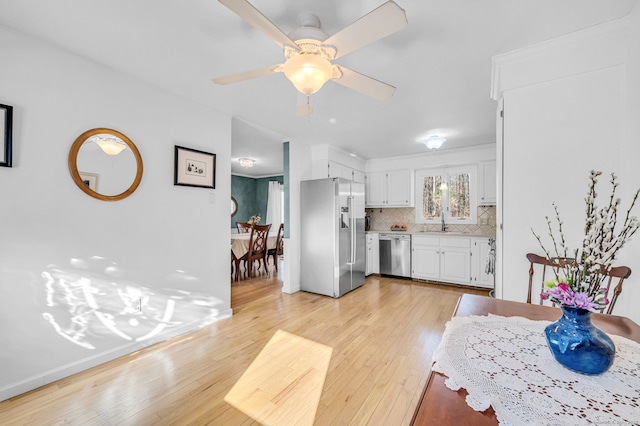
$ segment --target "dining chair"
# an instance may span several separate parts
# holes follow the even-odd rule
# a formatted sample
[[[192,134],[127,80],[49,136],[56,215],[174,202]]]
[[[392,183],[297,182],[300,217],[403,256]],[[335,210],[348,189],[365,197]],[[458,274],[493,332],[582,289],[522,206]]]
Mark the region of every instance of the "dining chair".
[[[231,252],[231,279],[235,278],[235,281],[238,281],[239,277],[239,273],[240,259],[237,258],[234,253],[232,249]]]
[[[284,228],[284,224],[281,223],[278,230],[275,247],[267,250],[267,260],[272,256],[276,272],[278,271],[278,256],[283,255],[283,244]]]
[[[258,267],[258,271],[260,268],[260,262],[265,265],[265,271],[267,271],[267,242],[269,231],[271,227],[271,223],[267,225],[252,225],[249,241],[249,250],[239,260],[245,262],[245,268],[248,272],[249,278],[253,278],[253,267],[256,260],[259,262]]]
[[[612,267],[607,274],[606,286],[609,290],[608,293],[609,303],[603,311],[606,314],[611,314],[618,298],[622,291],[623,282],[631,275],[631,269],[626,266],[620,266],[616,267]],[[611,290],[614,283],[613,291]]]
[[[559,258],[551,260],[545,257],[529,252],[526,256],[530,263],[527,303],[531,303],[534,274],[534,265],[541,267],[540,280],[540,293],[544,292],[544,282],[555,277],[555,275],[551,276],[553,268],[557,270],[566,266],[567,262],[573,262],[573,259],[569,259]],[[631,268],[624,266],[612,267],[606,274],[607,279],[603,280],[602,285],[608,289],[608,293],[609,303],[601,313],[611,314],[618,298],[621,293],[624,280],[631,275]],[[542,306],[542,299],[540,303]]]
[[[251,230],[252,225],[246,222],[236,222],[236,226],[239,234],[245,233],[249,233]]]

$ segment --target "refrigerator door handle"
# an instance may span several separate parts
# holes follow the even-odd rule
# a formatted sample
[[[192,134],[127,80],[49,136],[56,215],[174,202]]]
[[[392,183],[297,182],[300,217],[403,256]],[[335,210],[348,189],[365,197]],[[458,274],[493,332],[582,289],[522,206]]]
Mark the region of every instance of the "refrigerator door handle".
[[[356,230],[355,206],[355,201],[353,196],[349,197],[350,210],[351,232],[351,263],[353,266],[356,262]]]

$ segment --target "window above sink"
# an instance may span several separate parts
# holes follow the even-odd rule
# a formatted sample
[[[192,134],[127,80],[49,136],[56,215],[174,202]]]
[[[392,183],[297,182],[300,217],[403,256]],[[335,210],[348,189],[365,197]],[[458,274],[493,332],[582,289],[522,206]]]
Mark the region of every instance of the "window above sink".
[[[416,171],[415,181],[416,193],[416,223],[433,224],[439,223],[450,224],[477,224],[477,164],[470,164],[454,167],[425,169]]]

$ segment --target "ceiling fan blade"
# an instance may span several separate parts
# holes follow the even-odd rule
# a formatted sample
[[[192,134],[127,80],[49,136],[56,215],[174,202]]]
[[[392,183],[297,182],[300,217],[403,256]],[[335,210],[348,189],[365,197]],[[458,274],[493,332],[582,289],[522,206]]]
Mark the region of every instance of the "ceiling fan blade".
[[[338,58],[371,43],[396,32],[406,27],[408,23],[405,10],[401,8],[393,1],[388,1],[359,19],[352,24],[325,40],[322,45],[334,46],[337,51],[335,58]]]
[[[246,0],[219,0],[219,2],[228,8],[254,27],[263,33],[282,48],[286,46],[297,49],[298,51],[297,45],[279,28],[274,24],[250,3]]]
[[[223,85],[235,83],[255,78],[269,75],[281,72],[282,68],[282,65],[275,65],[268,67],[234,74],[222,77],[212,79],[213,82],[217,84]]]
[[[338,67],[342,74],[340,77],[330,80],[346,87],[378,100],[386,100],[393,96],[396,89],[395,87],[354,71],[338,65]]]

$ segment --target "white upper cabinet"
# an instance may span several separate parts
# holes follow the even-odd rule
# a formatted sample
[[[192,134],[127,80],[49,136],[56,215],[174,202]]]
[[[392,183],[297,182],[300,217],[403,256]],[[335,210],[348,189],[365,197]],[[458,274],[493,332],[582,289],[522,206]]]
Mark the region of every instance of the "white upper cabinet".
[[[479,162],[479,205],[495,205],[496,203],[497,188],[496,175],[496,161]]]
[[[366,203],[367,207],[410,207],[413,205],[412,194],[413,194],[412,187],[411,170],[400,170],[385,172],[372,172],[366,174]]]
[[[323,160],[314,162],[313,167],[313,177],[314,179],[339,177],[357,182],[364,183],[365,181],[365,176],[364,172],[336,162],[331,160]]]
[[[353,181],[361,183],[365,183],[365,173],[361,171],[353,169]]]

